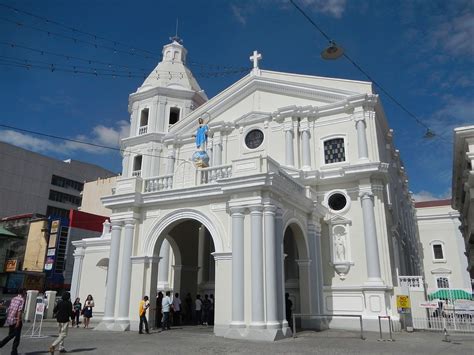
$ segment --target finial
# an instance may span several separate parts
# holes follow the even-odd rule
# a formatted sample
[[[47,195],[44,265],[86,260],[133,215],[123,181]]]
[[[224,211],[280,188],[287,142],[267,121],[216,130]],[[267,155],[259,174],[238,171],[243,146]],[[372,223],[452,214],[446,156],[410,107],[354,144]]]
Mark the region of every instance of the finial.
[[[175,41],[180,44],[182,44],[183,40],[178,36],[178,24],[179,26],[178,18],[176,18],[176,28],[175,35],[169,38],[171,41]]]

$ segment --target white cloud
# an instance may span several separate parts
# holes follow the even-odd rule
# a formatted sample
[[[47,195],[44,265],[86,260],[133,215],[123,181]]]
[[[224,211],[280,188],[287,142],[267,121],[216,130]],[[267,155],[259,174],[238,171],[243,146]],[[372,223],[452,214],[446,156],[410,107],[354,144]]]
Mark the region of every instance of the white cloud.
[[[231,4],[231,9],[234,16],[237,20],[240,23],[244,26],[246,25],[247,21],[247,20],[243,13],[244,11],[244,9],[234,4]]]
[[[431,192],[423,190],[422,190],[417,193],[413,194],[413,198],[416,202],[429,201],[451,198],[450,191],[448,191],[442,194],[434,194]]]
[[[93,154],[103,154],[110,151],[109,149],[98,147],[77,142],[51,139],[11,130],[0,130],[0,141],[8,143],[30,150],[40,153],[57,153],[70,154],[76,152],[85,152]],[[129,124],[124,120],[117,122],[116,127],[107,127],[100,125],[94,127],[90,135],[78,135],[74,137],[67,137],[74,140],[81,141],[117,148],[120,146],[120,140],[129,136]]]
[[[301,0],[302,3],[313,11],[321,13],[337,18],[341,18],[345,10],[346,6],[346,0]]]
[[[444,50],[451,56],[455,55],[464,56],[474,56],[474,46],[473,42],[474,34],[474,12],[466,12],[461,15],[451,19],[446,20],[440,23],[433,33],[432,40],[434,45]]]

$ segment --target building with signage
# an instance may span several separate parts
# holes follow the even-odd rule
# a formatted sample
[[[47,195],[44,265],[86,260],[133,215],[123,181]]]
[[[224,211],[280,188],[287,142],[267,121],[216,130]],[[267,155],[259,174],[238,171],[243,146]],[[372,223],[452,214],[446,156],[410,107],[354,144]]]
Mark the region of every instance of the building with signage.
[[[175,255],[173,291],[183,294],[215,294],[215,334],[224,337],[260,340],[274,340],[291,334],[285,315],[285,293],[289,293],[296,313],[343,315],[362,315],[365,327],[378,330],[378,315],[388,315],[398,322],[395,291],[399,275],[421,275],[422,263],[413,202],[407,186],[407,176],[381,103],[370,82],[346,80],[264,70],[259,67],[260,53],[252,54],[253,68],[250,73],[209,100],[186,65],[187,51],[177,39],[163,47],[163,59],[138,89],[128,97],[131,120],[130,136],[122,140],[123,170],[111,195],[101,198],[105,207],[111,209],[111,231],[99,237],[76,241],[74,273],[78,286],[71,295],[84,295],[93,290],[105,290],[94,299],[102,321],[96,329],[107,330],[138,329],[137,303],[146,294],[154,301],[157,293],[159,269],[169,265],[161,263],[160,250],[166,239]],[[327,327],[355,328],[360,324],[352,318],[340,317],[298,320],[298,326],[320,329]],[[98,277],[100,260],[108,259],[107,273]]]
[[[471,279],[468,270],[468,265],[462,235],[460,229],[459,212],[451,208],[451,199],[440,200],[417,202],[415,203],[419,234],[421,242],[423,246],[423,266],[425,279],[426,291],[428,296],[441,289],[459,289],[470,293],[472,292]]]
[[[117,175],[96,165],[69,159],[64,161],[57,160],[4,142],[0,142],[0,190],[0,201],[8,201],[8,203],[0,203],[0,218],[22,214],[35,213],[47,216],[60,216],[68,218],[69,209],[77,209],[81,202],[81,192],[85,181],[95,180],[100,177],[104,178]]]

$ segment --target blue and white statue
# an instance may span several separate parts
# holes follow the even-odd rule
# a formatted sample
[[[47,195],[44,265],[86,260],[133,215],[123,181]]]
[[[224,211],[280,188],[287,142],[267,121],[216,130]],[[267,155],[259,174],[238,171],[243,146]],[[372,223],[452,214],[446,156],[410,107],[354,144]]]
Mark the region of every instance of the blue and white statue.
[[[205,124],[203,119],[199,117],[198,123],[199,121],[199,126],[196,132],[195,136],[195,140],[197,151],[193,154],[192,159],[196,167],[203,168],[209,166],[209,157],[205,150],[208,136],[208,132],[209,128],[207,124]]]

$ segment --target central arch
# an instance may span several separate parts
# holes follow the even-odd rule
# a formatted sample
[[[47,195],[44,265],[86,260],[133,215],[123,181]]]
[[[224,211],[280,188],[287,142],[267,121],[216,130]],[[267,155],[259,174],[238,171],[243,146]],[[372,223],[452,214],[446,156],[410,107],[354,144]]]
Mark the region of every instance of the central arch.
[[[149,294],[152,301],[159,302],[156,296],[158,291],[170,291],[172,295],[178,293],[182,303],[182,316],[175,317],[175,324],[181,324],[183,320],[189,324],[198,324],[202,322],[213,324],[213,309],[202,308],[203,313],[201,318],[194,306],[198,294],[202,298],[204,305],[210,305],[210,297],[215,294],[215,264],[213,253],[222,251],[222,243],[215,226],[208,217],[197,211],[188,209],[169,213],[152,226],[151,230],[143,245],[143,253],[155,260],[161,260],[152,265]],[[168,276],[172,274],[168,289],[158,289],[158,278],[159,272],[163,275],[162,268],[166,268]],[[172,262],[164,263],[162,258],[158,258],[162,251],[162,246],[165,239],[169,242],[163,246],[171,249]],[[159,324],[160,316],[157,312],[153,316],[150,312],[150,320],[152,324]],[[186,302],[191,298],[192,302]],[[205,314],[205,310],[210,311]]]

